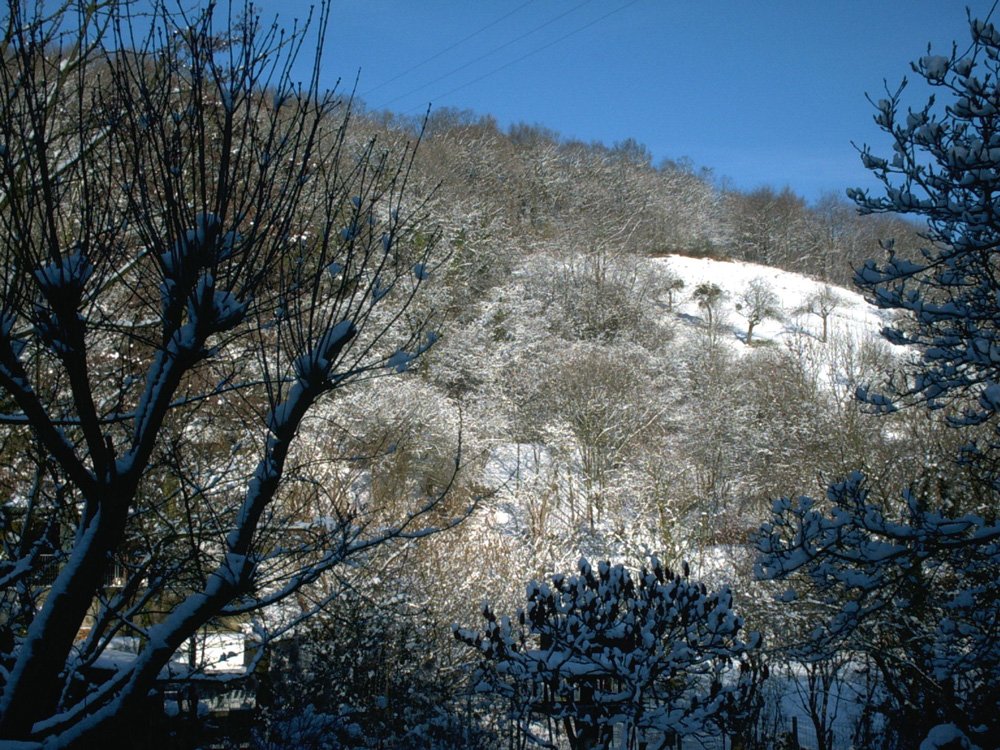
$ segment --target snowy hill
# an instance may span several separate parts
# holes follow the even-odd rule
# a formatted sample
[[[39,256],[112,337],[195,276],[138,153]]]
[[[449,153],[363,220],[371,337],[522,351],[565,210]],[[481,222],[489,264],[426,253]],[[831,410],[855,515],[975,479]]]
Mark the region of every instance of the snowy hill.
[[[615,394],[620,403],[606,404],[610,396],[574,386],[571,376],[560,388],[566,399],[537,421],[533,440],[512,440],[506,435],[495,435],[486,450],[481,482],[492,492],[492,512],[479,518],[498,545],[536,544],[531,553],[512,552],[512,557],[538,555],[541,567],[557,570],[571,565],[579,555],[625,561],[629,550],[654,549],[663,555],[686,558],[702,576],[732,579],[733,550],[745,541],[741,534],[761,521],[773,492],[814,486],[813,457],[830,445],[827,426],[812,438],[807,422],[830,425],[852,400],[856,385],[869,374],[862,351],[890,352],[879,337],[887,316],[849,288],[833,287],[803,275],[757,264],[672,255],[650,261],[684,285],[674,291],[671,309],[661,297],[659,314],[676,336],[667,348],[647,350],[642,361],[654,373],[642,391]],[[775,297],[779,317],[765,319],[755,326],[752,347],[745,344],[747,324],[736,308],[749,285],[759,279]],[[733,356],[706,360],[706,313],[692,293],[704,282],[717,285],[723,293],[714,312],[717,338]],[[543,380],[553,366],[541,358],[532,361],[532,377]],[[827,341],[815,300],[826,295]],[[531,390],[530,413],[546,409],[544,397]],[[570,370],[585,380],[595,376],[575,362]],[[710,520],[728,514],[733,533]],[[713,498],[713,512],[702,513],[705,497]],[[619,437],[633,427],[638,438]],[[588,343],[588,357],[599,350]],[[640,412],[647,419],[627,421]],[[672,371],[680,360],[687,366]],[[820,388],[801,387],[811,381]],[[757,501],[758,511],[747,510]]]
[[[823,282],[795,273],[752,263],[671,255],[655,261],[662,264],[675,276],[684,281],[684,287],[678,295],[674,311],[680,318],[694,324],[704,324],[704,313],[691,294],[698,285],[705,282],[716,284],[726,293],[721,303],[725,336],[737,350],[746,349],[742,345],[746,332],[745,320],[734,309],[739,296],[754,279],[762,279],[778,297],[783,314],[783,320],[765,319],[754,329],[754,340],[780,343],[791,336],[805,333],[819,339],[823,325],[820,316],[803,311],[808,301],[822,293],[826,286]],[[878,334],[887,321],[886,313],[870,305],[858,292],[840,287],[828,287],[838,300],[829,317],[829,336],[851,334],[854,338]]]

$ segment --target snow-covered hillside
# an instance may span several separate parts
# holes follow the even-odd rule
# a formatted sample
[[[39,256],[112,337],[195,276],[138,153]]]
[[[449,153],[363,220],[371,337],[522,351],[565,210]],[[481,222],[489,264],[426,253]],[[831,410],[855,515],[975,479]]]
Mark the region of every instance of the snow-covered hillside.
[[[735,309],[739,296],[754,279],[762,279],[778,297],[783,315],[781,320],[767,318],[755,327],[754,339],[779,343],[791,336],[804,333],[820,338],[822,329],[821,318],[804,310],[809,300],[824,292],[825,283],[799,274],[753,263],[671,255],[655,261],[663,264],[673,275],[683,280],[684,286],[676,296],[675,312],[681,319],[693,323],[703,323],[704,313],[691,295],[698,285],[706,282],[716,284],[725,294],[720,307],[723,313],[722,329],[726,334],[723,338],[730,341],[739,350],[746,334],[746,322]],[[850,334],[856,337],[877,334],[886,323],[886,314],[868,303],[855,291],[839,287],[829,287],[838,300],[829,317],[829,336]]]
[[[828,285],[804,275],[752,263],[672,255],[651,260],[655,270],[684,283],[671,283],[673,300],[651,296],[670,343],[641,351],[642,342],[560,343],[561,351],[537,343],[538,358],[523,360],[541,383],[561,372],[558,390],[526,390],[531,429],[519,433],[535,440],[511,440],[501,434],[490,435],[480,482],[492,492],[491,511],[475,520],[504,544],[531,543],[540,569],[570,565],[580,555],[624,561],[633,550],[654,549],[662,555],[686,558],[702,576],[731,580],[734,550],[745,543],[745,532],[759,523],[773,494],[813,488],[816,474],[835,462],[822,457],[837,418],[853,400],[854,389],[878,367],[863,352],[889,352],[879,336],[887,317],[853,290]],[[560,372],[559,357],[575,347],[592,359],[607,351],[610,382],[626,377],[625,356],[633,356],[649,374],[634,393],[579,387],[577,380],[593,381],[600,372],[580,369],[587,358],[571,360]],[[757,323],[750,347],[746,345],[747,319],[736,309],[749,285],[759,280],[775,297],[776,316]],[[707,315],[694,293],[703,282],[717,285],[723,293],[713,312],[717,342],[724,344],[723,357],[707,354]]]

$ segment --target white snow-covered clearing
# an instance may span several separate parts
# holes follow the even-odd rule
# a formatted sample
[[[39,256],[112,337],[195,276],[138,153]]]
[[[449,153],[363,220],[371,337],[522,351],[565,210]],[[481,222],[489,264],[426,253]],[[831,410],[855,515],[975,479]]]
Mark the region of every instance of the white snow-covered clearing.
[[[746,322],[735,309],[739,296],[753,279],[761,278],[778,297],[783,313],[783,320],[765,319],[754,328],[754,340],[779,343],[791,337],[804,334],[819,339],[822,332],[822,322],[820,316],[802,311],[809,298],[821,293],[827,284],[803,275],[753,263],[670,255],[655,261],[663,264],[671,273],[685,281],[673,313],[692,322],[703,322],[705,315],[692,295],[698,284],[715,283],[726,294],[720,305],[724,321],[722,325],[723,339],[729,341],[738,349],[745,348]],[[846,334],[858,337],[878,334],[888,321],[887,313],[868,303],[860,293],[849,289],[830,286],[831,291],[838,297],[838,304],[829,317],[829,337]]]

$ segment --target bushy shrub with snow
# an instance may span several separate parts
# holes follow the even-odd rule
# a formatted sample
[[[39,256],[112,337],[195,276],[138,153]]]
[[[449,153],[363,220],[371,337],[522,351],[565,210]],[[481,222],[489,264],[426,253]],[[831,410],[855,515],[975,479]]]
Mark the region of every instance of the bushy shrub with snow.
[[[354,581],[355,586],[345,590],[305,627],[275,647],[269,672],[272,700],[258,732],[265,748],[297,748],[295,732],[314,738],[317,748],[411,748],[415,750],[471,750],[496,747],[496,738],[480,725],[480,716],[468,706],[458,689],[457,670],[449,662],[449,643],[441,644],[444,633],[431,617],[427,603],[412,600],[416,586],[404,586],[398,579],[386,582]],[[395,572],[406,579],[409,565]]]
[[[798,607],[804,620],[798,631],[805,638],[792,649],[804,660],[825,659],[842,652],[868,656],[880,675],[882,687],[879,706],[895,742],[912,747],[938,722],[952,722],[980,740],[1000,734],[1000,685],[1000,641],[995,630],[1000,614],[1000,526],[976,514],[954,515],[926,506],[918,495],[907,492],[895,508],[871,496],[860,473],[830,487],[825,503],[808,498],[776,500],[773,520],[762,527],[758,542],[758,575],[787,582],[789,587],[780,596],[789,606]]]
[[[666,295],[670,280],[658,265],[643,257],[619,251],[582,253],[575,251],[560,257],[540,255],[530,259],[525,265],[526,293],[546,305],[545,326],[564,339],[609,342],[625,339],[637,341],[651,349],[656,349],[671,338],[671,332],[657,313],[655,302]]]
[[[254,730],[252,737],[252,747],[256,750],[337,750],[347,747],[357,747],[363,736],[363,729],[352,720],[351,714],[328,714],[319,712],[310,703],[301,706],[269,712]]]
[[[730,591],[708,592],[704,586],[667,570],[654,557],[649,567],[635,573],[622,566],[601,562],[595,569],[583,558],[577,575],[555,575],[547,582],[532,581],[527,588],[527,606],[513,619],[495,614],[487,604],[482,608],[486,625],[482,631],[454,627],[456,638],[475,649],[481,663],[473,678],[474,690],[493,693],[508,704],[511,718],[525,736],[534,737],[545,723],[561,724],[573,748],[609,748],[616,730],[630,749],[649,739],[716,731],[740,719],[763,675],[751,667],[747,656],[759,647],[759,637],[752,633],[742,640],[743,619],[733,612]]]

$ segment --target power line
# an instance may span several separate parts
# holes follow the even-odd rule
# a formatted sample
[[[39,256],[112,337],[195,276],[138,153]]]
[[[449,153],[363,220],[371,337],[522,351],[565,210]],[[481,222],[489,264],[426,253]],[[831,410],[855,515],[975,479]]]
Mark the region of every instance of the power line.
[[[639,2],[639,0],[631,0],[625,4],[561,36],[514,59],[475,78],[439,95],[438,99],[448,96],[516,64],[548,48],[553,46],[611,16]]]
[[[594,0],[585,0],[579,4],[522,34],[465,63],[430,81],[395,97],[383,103],[378,109],[384,109],[393,103],[429,87],[435,84],[504,49],[530,36],[552,24],[590,4]]]
[[[456,42],[387,80],[362,93],[362,98],[407,75],[460,46],[477,35],[514,15],[534,1],[527,0],[520,5],[502,16],[472,32]]]

